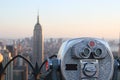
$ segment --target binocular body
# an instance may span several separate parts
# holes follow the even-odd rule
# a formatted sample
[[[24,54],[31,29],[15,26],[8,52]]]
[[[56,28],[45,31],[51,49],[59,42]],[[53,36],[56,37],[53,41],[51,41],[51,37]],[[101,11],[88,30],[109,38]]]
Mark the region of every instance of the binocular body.
[[[52,80],[117,80],[117,78],[115,78],[115,76],[117,72],[119,64],[119,63],[116,59],[116,62],[115,61],[113,57],[113,55],[107,42],[101,39],[93,38],[75,38],[77,39],[72,39],[67,41],[63,43],[59,51],[56,59],[54,59],[48,60],[48,65],[50,70],[51,69],[52,71],[48,77],[50,78],[46,79],[47,80],[51,79]],[[115,62],[116,64],[115,66]],[[116,70],[115,68],[116,67]]]

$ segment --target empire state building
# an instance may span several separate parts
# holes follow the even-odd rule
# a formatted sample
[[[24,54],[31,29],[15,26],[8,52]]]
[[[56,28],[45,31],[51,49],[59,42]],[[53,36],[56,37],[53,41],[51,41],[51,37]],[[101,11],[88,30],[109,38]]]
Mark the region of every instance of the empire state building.
[[[33,60],[33,65],[35,66],[37,62],[38,66],[40,66],[41,65],[44,58],[44,55],[43,50],[44,52],[43,39],[42,28],[39,22],[39,14],[37,17],[37,22],[34,28],[33,37],[33,57],[32,55],[33,59],[32,62]]]

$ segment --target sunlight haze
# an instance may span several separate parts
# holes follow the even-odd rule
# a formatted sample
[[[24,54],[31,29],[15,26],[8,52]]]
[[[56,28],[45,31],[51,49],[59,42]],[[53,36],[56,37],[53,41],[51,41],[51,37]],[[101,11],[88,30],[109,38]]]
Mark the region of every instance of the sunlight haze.
[[[115,39],[119,37],[120,29],[120,1],[118,0],[58,0],[11,0],[1,0],[0,3],[0,38],[18,38],[31,37],[33,34],[33,30],[37,20],[38,10],[39,10],[40,23],[42,26],[44,37],[56,37],[54,38],[65,37],[69,38],[78,37],[90,37],[109,38],[115,38]]]

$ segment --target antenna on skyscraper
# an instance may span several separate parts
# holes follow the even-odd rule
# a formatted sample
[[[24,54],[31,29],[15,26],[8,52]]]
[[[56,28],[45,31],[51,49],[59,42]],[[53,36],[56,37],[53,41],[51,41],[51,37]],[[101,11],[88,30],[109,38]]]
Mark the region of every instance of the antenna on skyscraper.
[[[119,34],[119,43],[118,44],[119,48],[118,55],[119,53],[118,57],[120,57],[120,31]]]
[[[38,8],[37,19],[37,23],[39,23],[39,10]]]

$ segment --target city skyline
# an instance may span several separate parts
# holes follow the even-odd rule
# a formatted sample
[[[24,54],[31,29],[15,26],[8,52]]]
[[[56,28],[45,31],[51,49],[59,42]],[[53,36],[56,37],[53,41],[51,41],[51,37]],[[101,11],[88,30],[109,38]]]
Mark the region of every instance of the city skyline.
[[[49,1],[49,0],[46,1],[38,0],[31,1],[27,0],[23,1],[25,0],[18,1],[12,0],[10,1],[0,1],[0,14],[1,12],[0,19],[0,38],[20,38],[29,37],[33,36],[33,31],[34,27],[33,27],[36,22],[36,16],[39,9],[40,23],[42,26],[45,39],[46,38],[53,37],[57,38],[61,37],[63,38],[86,37],[91,37],[119,39],[120,27],[120,1],[118,0],[102,0],[98,1],[94,0],[73,0],[62,0],[58,1],[54,0]]]

